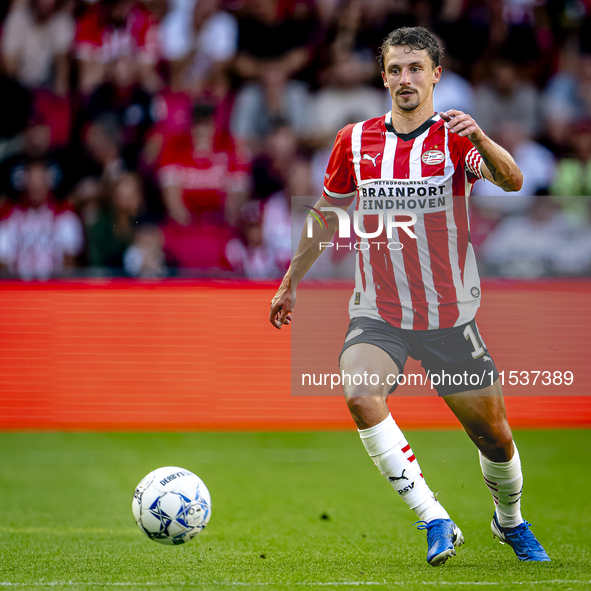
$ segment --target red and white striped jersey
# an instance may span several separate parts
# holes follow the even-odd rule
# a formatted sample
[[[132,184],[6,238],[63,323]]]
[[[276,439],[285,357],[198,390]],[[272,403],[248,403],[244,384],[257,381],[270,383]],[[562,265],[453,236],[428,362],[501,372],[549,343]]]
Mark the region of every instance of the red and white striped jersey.
[[[384,116],[346,126],[337,135],[325,177],[324,197],[332,206],[350,205],[357,195],[356,209],[360,218],[359,228],[365,234],[378,233],[381,218],[394,215],[396,220],[409,221],[408,211],[417,215],[417,222],[410,228],[416,239],[398,227],[393,227],[389,238],[384,222],[381,233],[372,238],[357,237],[357,259],[355,289],[349,305],[350,317],[370,317],[403,329],[426,330],[458,326],[473,320],[480,303],[480,282],[469,232],[468,199],[474,182],[481,178],[481,156],[468,138],[449,133],[437,114],[410,134],[397,134],[391,123],[391,112]]]

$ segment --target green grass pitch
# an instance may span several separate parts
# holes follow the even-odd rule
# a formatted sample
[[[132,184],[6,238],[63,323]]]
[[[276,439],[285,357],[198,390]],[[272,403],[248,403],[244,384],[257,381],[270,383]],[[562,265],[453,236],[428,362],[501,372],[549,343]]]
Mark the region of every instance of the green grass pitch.
[[[524,466],[525,482],[523,512],[554,561],[550,563],[519,563],[510,548],[493,541],[489,526],[494,506],[480,474],[476,450],[462,432],[410,432],[406,433],[429,483],[465,534],[466,543],[446,565],[435,569],[426,563],[426,534],[411,527],[415,519],[368,458],[355,432],[319,433],[61,434],[0,433],[0,589],[119,589],[344,589],[348,588],[393,589],[591,589],[591,508],[589,502],[591,431],[522,431],[515,434]],[[147,539],[137,528],[131,515],[131,500],[136,483],[153,468],[174,464],[195,471],[207,483],[213,498],[213,514],[208,528],[192,542],[178,547],[161,546]]]

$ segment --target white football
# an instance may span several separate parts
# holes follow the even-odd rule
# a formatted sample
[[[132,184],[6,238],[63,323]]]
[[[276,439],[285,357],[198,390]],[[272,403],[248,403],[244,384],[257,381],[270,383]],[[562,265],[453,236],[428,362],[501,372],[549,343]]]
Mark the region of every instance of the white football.
[[[140,481],[134,493],[132,504],[133,515],[140,530],[153,540],[161,544],[178,545],[189,541],[204,529],[211,517],[211,499],[209,491],[203,481],[193,473],[180,467],[162,467],[151,472]]]

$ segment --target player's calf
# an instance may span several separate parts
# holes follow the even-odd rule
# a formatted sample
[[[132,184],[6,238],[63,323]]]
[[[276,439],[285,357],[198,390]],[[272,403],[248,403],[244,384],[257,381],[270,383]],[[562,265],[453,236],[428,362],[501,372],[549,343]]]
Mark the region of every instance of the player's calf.
[[[513,454],[513,442],[511,430],[508,424],[502,391],[498,379],[494,384],[480,390],[462,392],[445,396],[444,400],[461,423],[468,435],[482,454],[494,462],[506,462],[510,460]]]
[[[419,529],[427,529],[428,552],[427,561],[434,566],[442,564],[456,554],[455,547],[465,542],[460,530],[453,522],[446,511],[432,493],[425,480],[413,451],[390,414],[383,421],[371,428],[359,430],[360,437],[368,453],[382,474],[390,483],[400,497],[421,521]]]
[[[523,479],[519,453],[516,446],[512,442],[513,452],[510,461],[494,462],[479,452],[480,463],[485,483],[492,495],[500,526],[512,528],[517,526],[524,522],[521,513],[521,499],[523,487]]]
[[[438,501],[426,483],[417,460],[410,446],[390,414],[383,421],[371,428],[359,430],[360,437],[368,453],[384,477],[389,481],[393,488],[410,509],[412,509],[421,521],[429,522],[435,519],[449,519],[449,515]]]

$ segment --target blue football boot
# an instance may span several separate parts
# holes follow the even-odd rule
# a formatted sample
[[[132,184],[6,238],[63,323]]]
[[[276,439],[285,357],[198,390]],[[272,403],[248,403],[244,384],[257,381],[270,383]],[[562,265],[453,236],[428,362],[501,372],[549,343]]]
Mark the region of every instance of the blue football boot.
[[[437,519],[427,522],[422,521],[418,522],[417,530],[427,530],[427,539],[428,545],[427,562],[433,566],[438,566],[446,562],[452,556],[456,555],[455,547],[461,546],[464,542],[464,538],[462,532],[452,520],[448,519]]]
[[[514,551],[520,561],[550,561],[549,556],[530,530],[528,522],[524,522],[517,526],[512,528],[504,528],[500,526],[495,511],[491,525],[493,537],[497,537],[502,544],[508,544]]]

